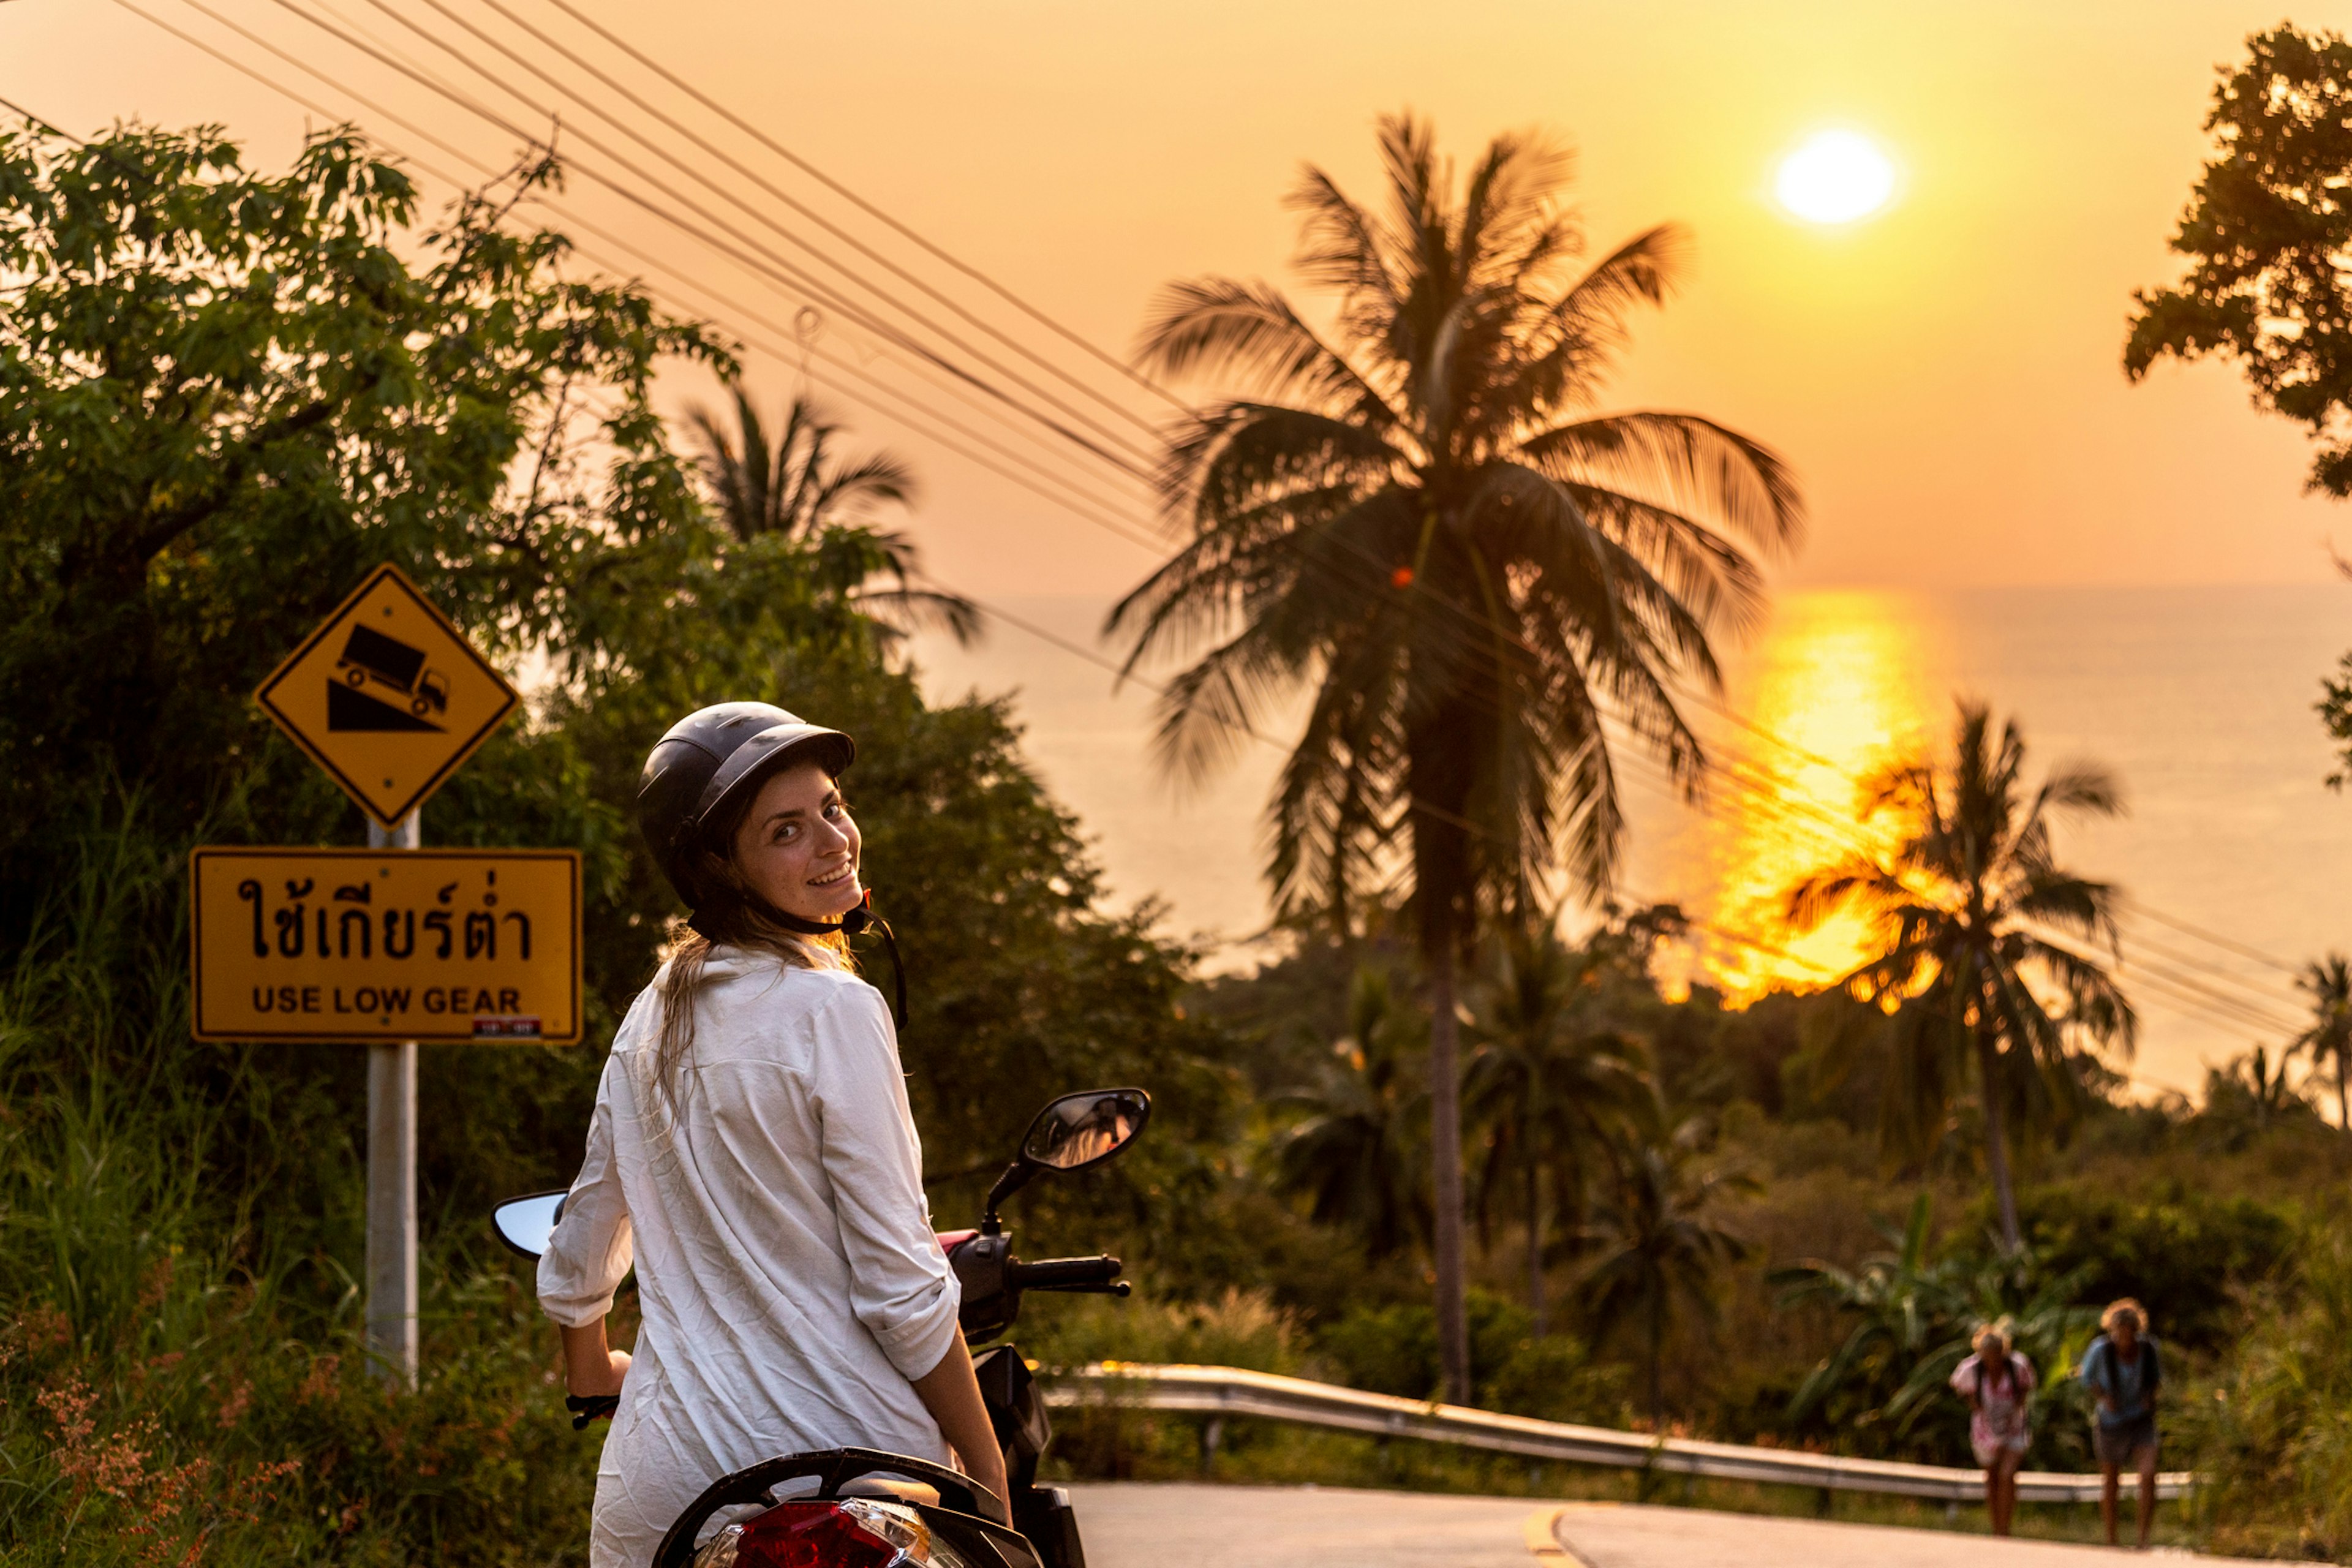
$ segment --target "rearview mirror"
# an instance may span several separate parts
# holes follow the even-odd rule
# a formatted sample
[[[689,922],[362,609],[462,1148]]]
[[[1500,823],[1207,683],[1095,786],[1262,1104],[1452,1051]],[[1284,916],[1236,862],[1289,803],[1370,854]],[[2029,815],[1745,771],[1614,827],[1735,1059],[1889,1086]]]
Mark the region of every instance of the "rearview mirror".
[[[1150,1112],[1150,1096],[1137,1089],[1115,1089],[1067,1094],[1048,1104],[1034,1119],[1023,1141],[1022,1158],[1041,1167],[1060,1172],[1076,1171],[1117,1154],[1139,1135]]]
[[[553,1229],[561,1219],[568,1190],[557,1190],[512,1198],[495,1206],[492,1215],[493,1228],[500,1240],[511,1250],[526,1258],[538,1258],[545,1253]]]
[[[1037,1114],[1024,1136],[1018,1155],[992,1186],[984,1202],[981,1231],[989,1236],[1001,1234],[1000,1205],[1041,1171],[1066,1173],[1083,1169],[1115,1156],[1136,1139],[1150,1117],[1150,1097],[1141,1089],[1125,1088],[1083,1091],[1059,1097]]]

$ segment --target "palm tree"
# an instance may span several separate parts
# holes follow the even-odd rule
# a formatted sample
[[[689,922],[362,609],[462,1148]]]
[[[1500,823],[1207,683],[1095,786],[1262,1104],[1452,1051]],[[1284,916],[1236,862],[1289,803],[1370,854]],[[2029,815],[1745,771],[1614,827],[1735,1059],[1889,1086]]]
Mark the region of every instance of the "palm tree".
[[[2048,933],[2116,945],[2115,889],[2061,868],[2053,857],[2052,825],[2063,816],[2120,815],[2120,789],[2105,769],[2084,762],[2059,766],[2030,792],[2024,783],[2025,744],[2013,721],[1994,733],[1987,707],[1960,702],[1951,765],[1919,757],[1890,764],[1863,784],[1863,821],[1893,814],[1902,835],[1889,856],[1858,852],[1807,878],[1788,894],[1788,920],[1803,931],[1850,903],[1867,913],[1876,952],[1841,982],[1858,996],[1899,1007],[1889,1025],[1893,1047],[1881,1134],[1918,1152],[1940,1136],[1956,1086],[1973,1069],[2004,1246],[2021,1246],[2009,1159],[2010,1123],[2063,1124],[2079,1108],[2084,1090],[2070,1034],[2129,1050],[2136,1038],[2137,1016],[2099,960]]]
[[[2347,1103],[2347,1076],[2352,1074],[2352,963],[2340,953],[2331,953],[2326,960],[2310,962],[2297,985],[2311,997],[2315,1022],[2288,1044],[2288,1053],[2307,1053],[2316,1071],[2333,1058],[2339,1106],[2339,1125],[2352,1131],[2352,1103]]]
[[[834,450],[841,431],[810,398],[795,395],[772,442],[747,391],[738,383],[730,385],[732,425],[703,406],[688,410],[688,422],[699,448],[698,461],[720,518],[742,545],[768,539],[810,547],[817,572],[892,639],[920,625],[935,625],[968,644],[979,632],[978,610],[968,600],[937,589],[919,586],[919,551],[903,533],[874,525],[874,515],[887,507],[910,507],[918,491],[912,470],[903,459],[886,451],[846,458]],[[866,586],[878,577],[896,584],[882,590]]]
[[[1621,992],[1626,943],[1619,931],[1603,931],[1580,951],[1563,942],[1551,918],[1513,925],[1497,944],[1471,1022],[1474,1050],[1465,1072],[1465,1111],[1472,1121],[1491,1129],[1475,1194],[1482,1216],[1495,1193],[1517,1179],[1524,1198],[1528,1296],[1534,1334],[1547,1331],[1545,1262],[1554,1208],[1570,1236],[1582,1232],[1589,1186],[1599,1171],[1635,1141],[1657,1101],[1654,1085],[1641,1065],[1643,1047],[1626,1029]]]
[[[1705,760],[1674,696],[1676,678],[1718,682],[1709,637],[1753,614],[1762,585],[1750,549],[1780,550],[1801,529],[1799,495],[1777,458],[1752,440],[1696,415],[1592,411],[1631,309],[1664,299],[1679,242],[1666,227],[1642,234],[1580,273],[1580,229],[1558,205],[1565,155],[1524,136],[1496,138],[1458,188],[1426,125],[1403,116],[1381,122],[1390,204],[1376,214],[1309,170],[1294,201],[1305,213],[1305,276],[1339,295],[1337,338],[1328,342],[1272,288],[1213,277],[1173,285],[1144,334],[1145,359],[1169,375],[1229,372],[1248,394],[1212,403],[1172,435],[1161,476],[1163,504],[1189,542],[1112,611],[1108,630],[1129,641],[1129,668],[1162,653],[1193,659],[1167,689],[1160,737],[1164,763],[1192,777],[1219,763],[1290,692],[1311,690],[1309,714],[1272,800],[1270,878],[1284,909],[1344,916],[1363,889],[1402,872],[1427,973],[1438,1317],[1447,1397],[1468,1397],[1455,968],[1487,910],[1540,901],[1560,859],[1588,893],[1610,885],[1623,828],[1603,712],[1614,715],[1689,785]]]
[[[1654,1430],[1663,1430],[1662,1362],[1665,1335],[1682,1309],[1689,1308],[1711,1324],[1717,1313],[1716,1268],[1746,1256],[1746,1243],[1711,1220],[1706,1213],[1719,1194],[1753,1188],[1750,1179],[1727,1173],[1696,1168],[1703,1127],[1696,1121],[1684,1123],[1666,1142],[1649,1143],[1635,1152],[1591,1233],[1601,1248],[1580,1282],[1580,1295],[1601,1339],[1619,1325],[1636,1325],[1642,1335],[1648,1403]]]
[[[2272,1126],[2297,1114],[2317,1115],[2304,1089],[2288,1082],[2286,1052],[2273,1062],[2266,1047],[2257,1043],[2245,1054],[2223,1065],[2208,1068],[2203,1105],[2199,1119],[2222,1127],[2226,1147],[2234,1151],[2251,1138],[2267,1132]]]
[[[1334,1044],[1332,1063],[1320,1086],[1283,1096],[1284,1102],[1308,1114],[1285,1135],[1275,1152],[1277,1190],[1307,1198],[1313,1220],[1353,1228],[1373,1258],[1391,1256],[1427,1236],[1425,1200],[1415,1177],[1425,1107],[1408,1070],[1425,1036],[1424,1020],[1399,1004],[1387,972],[1369,964],[1358,971],[1350,989],[1348,1035]]]

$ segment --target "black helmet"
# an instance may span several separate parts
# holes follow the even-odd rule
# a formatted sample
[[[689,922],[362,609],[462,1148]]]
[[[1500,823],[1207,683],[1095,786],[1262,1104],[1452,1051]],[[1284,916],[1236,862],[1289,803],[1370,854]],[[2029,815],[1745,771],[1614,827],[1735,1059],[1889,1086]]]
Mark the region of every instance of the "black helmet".
[[[772,704],[731,701],[702,709],[674,724],[652,751],[645,765],[636,799],[640,828],[664,874],[689,909],[699,909],[719,890],[704,887],[691,868],[691,851],[706,841],[705,833],[741,810],[766,778],[791,763],[814,762],[836,778],[856,757],[855,742],[845,733],[811,724]]]

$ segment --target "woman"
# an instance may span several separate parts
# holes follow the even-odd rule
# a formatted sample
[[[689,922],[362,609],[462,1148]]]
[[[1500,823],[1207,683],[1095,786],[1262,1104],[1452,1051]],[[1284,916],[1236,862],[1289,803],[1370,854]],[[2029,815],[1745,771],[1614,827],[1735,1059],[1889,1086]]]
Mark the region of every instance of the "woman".
[[[539,1300],[561,1328],[570,1393],[620,1396],[600,1465],[590,1552],[591,1568],[643,1568],[684,1507],[721,1475],[790,1452],[860,1446],[948,1463],[950,1459],[1002,1499],[1003,1466],[958,1327],[959,1288],[933,1235],[892,1021],[880,995],[852,972],[840,922],[863,904],[859,836],[837,784],[856,752],[850,738],[764,704],[731,703],[699,710],[671,729],[647,760],[638,795],[640,823],[665,874],[693,912],[681,941],[621,1024],[601,1081],[583,1163],[539,1269]],[[633,1355],[608,1347],[604,1319],[634,1262],[641,1316]]]
[[[1985,1325],[1973,1336],[1973,1353],[1959,1363],[1950,1378],[1950,1385],[1967,1400],[1970,1408],[1970,1443],[1977,1461],[1986,1470],[1985,1491],[1993,1533],[2010,1535],[2016,1505],[2017,1476],[2030,1444],[2029,1402],[2038,1380],[2030,1360],[2014,1351],[2004,1329],[1998,1325]]]
[[[2102,1516],[2107,1545],[2117,1544],[2121,1468],[2129,1464],[2138,1475],[2137,1543],[2142,1551],[2148,1547],[2156,1503],[2158,1445],[2156,1414],[2163,1375],[2156,1342],[2147,1331],[2147,1312],[2136,1300],[2126,1298],[2112,1302],[2102,1314],[2103,1333],[2087,1348],[2078,1372],[2095,1399],[2093,1430],[2094,1455],[2102,1473]]]

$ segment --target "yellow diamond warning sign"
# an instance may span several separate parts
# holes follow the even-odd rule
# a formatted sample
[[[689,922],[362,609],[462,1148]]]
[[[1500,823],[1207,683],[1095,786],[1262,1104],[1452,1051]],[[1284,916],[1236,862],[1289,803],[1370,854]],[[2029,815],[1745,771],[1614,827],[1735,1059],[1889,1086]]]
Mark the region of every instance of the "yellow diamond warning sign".
[[[517,706],[519,695],[397,567],[381,566],[264,682],[255,698],[273,721],[381,825],[394,828],[440,785]]]
[[[192,853],[192,948],[194,1034],[198,1039],[343,1042],[532,1040],[570,1045],[581,1037],[580,856],[573,850],[391,850],[201,847]]]

